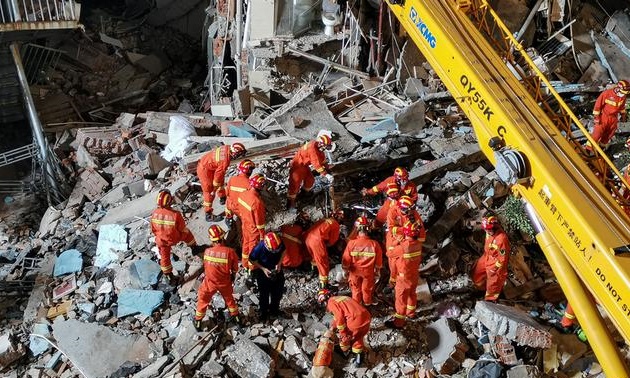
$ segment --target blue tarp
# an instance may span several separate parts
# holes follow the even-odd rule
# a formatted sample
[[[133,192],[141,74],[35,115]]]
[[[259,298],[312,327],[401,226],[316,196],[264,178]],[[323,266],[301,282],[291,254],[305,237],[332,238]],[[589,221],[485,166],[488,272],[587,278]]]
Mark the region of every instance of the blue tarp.
[[[124,288],[118,296],[118,306],[117,317],[120,318],[129,315],[138,313],[149,316],[163,302],[164,294],[162,291],[154,290],[143,290]]]
[[[148,288],[153,285],[157,284],[159,275],[161,271],[159,264],[149,259],[141,259],[133,262],[130,271],[132,279],[136,280],[138,285],[142,288]]]
[[[53,273],[55,277],[70,273],[80,272],[82,268],[82,257],[81,252],[75,249],[72,249],[65,251],[57,257],[55,264]]]

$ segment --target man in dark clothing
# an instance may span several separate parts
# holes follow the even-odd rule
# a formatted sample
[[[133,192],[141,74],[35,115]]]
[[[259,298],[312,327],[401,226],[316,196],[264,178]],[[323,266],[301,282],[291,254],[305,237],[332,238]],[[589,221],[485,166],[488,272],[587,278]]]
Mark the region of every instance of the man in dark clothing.
[[[270,316],[275,317],[280,315],[279,305],[284,289],[285,278],[282,269],[282,263],[285,247],[279,235],[274,232],[268,232],[264,237],[254,248],[250,254],[249,258],[249,262],[259,269],[253,270],[254,278],[256,279],[259,293],[260,321],[266,321]]]

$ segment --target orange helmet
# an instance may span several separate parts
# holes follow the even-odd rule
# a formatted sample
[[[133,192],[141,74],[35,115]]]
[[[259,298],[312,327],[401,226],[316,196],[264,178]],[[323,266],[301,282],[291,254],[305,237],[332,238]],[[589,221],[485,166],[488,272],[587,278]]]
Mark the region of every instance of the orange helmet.
[[[385,193],[388,198],[394,199],[398,199],[400,195],[400,191],[399,186],[395,183],[389,183],[387,186]]]
[[[418,224],[419,223],[408,221],[407,220],[403,226],[403,235],[407,237],[418,238],[420,234],[420,228]]]
[[[354,224],[357,229],[361,230],[365,230],[369,225],[369,221],[367,217],[363,216],[359,216],[356,220]]]
[[[255,189],[260,190],[264,189],[265,184],[266,180],[264,176],[260,174],[256,174],[252,176],[251,175],[249,182],[251,187]]]
[[[394,176],[396,181],[408,181],[409,179],[409,175],[408,171],[404,168],[400,167],[397,167],[394,171]]]
[[[332,213],[332,217],[338,221],[340,221],[344,219],[345,215],[345,213],[343,209],[337,209]]]
[[[621,93],[625,95],[629,94],[630,92],[630,82],[626,80],[620,80],[617,84],[617,85],[616,89]]]
[[[222,228],[215,224],[214,224],[209,227],[208,231],[209,237],[212,242],[217,242],[222,240],[225,234],[225,232]]]
[[[246,150],[245,146],[241,143],[237,142],[238,143],[233,143],[230,147],[231,158],[236,158],[245,155],[246,151]]]
[[[414,204],[413,200],[408,196],[401,196],[398,201],[398,205],[403,212],[407,212],[413,208]]]
[[[270,251],[275,251],[279,250],[282,244],[282,242],[280,238],[277,233],[273,232],[269,232],[264,235],[263,241],[266,248]]]
[[[332,145],[332,140],[330,136],[325,134],[320,136],[317,139],[318,146],[321,148],[329,149]]]
[[[246,160],[241,161],[238,166],[238,172],[244,174],[248,176],[250,176],[255,167],[255,163],[248,159],[244,159]]]
[[[331,291],[327,289],[322,289],[318,291],[317,296],[317,300],[319,304],[326,302],[332,295]]]
[[[172,205],[173,201],[173,197],[169,190],[165,189],[162,189],[158,194],[157,199],[157,203],[158,207],[165,208],[169,207]]]
[[[482,229],[486,231],[493,231],[497,229],[500,225],[498,218],[495,216],[490,216],[486,217],[482,217]]]

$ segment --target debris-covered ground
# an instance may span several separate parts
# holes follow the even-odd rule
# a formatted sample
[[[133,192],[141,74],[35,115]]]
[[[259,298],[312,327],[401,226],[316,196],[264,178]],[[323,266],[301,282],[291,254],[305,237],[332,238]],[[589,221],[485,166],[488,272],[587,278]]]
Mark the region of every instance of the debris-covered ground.
[[[333,376],[310,371],[317,344],[332,319],[316,301],[317,279],[301,269],[287,272],[280,317],[264,323],[258,320],[256,288],[249,287],[241,271],[235,281],[235,295],[246,325],[225,324],[226,308],[220,296],[214,296],[215,313],[206,318],[203,332],[197,332],[192,324],[202,269],[201,260],[182,244],[174,249],[173,267],[181,282],[176,288],[162,282],[156,246],[148,222],[159,189],[169,188],[199,244],[208,243],[207,228],[195,166],[204,153],[221,144],[244,142],[257,171],[271,179],[263,195],[267,211],[267,228],[272,231],[294,220],[296,215],[285,210],[289,164],[294,152],[323,129],[333,132],[336,149],[332,154],[334,187],[297,204],[316,220],[330,213],[332,204],[347,211],[342,234],[347,235],[357,214],[374,215],[380,198],[362,198],[360,191],[391,175],[396,166],[407,168],[420,193],[417,205],[427,229],[418,295],[418,314],[403,331],[387,328],[384,323],[393,314],[393,295],[385,293],[385,278],[377,286],[378,305],[370,307],[372,318],[365,361],[358,369],[339,353],[333,359],[334,376],[367,377],[603,377],[589,344],[558,326],[566,300],[533,236],[519,201],[513,197],[481,153],[470,125],[429,65],[415,52],[391,50],[386,62],[391,73],[399,71],[407,60],[414,68],[402,77],[366,78],[313,64],[308,58],[286,57],[266,45],[253,46],[248,53],[259,57],[266,54],[264,75],[248,73],[253,83],[267,80],[265,91],[252,91],[250,112],[239,100],[232,104],[233,118],[192,111],[205,109],[207,97],[198,95],[202,85],[181,77],[200,71],[197,60],[188,54],[164,57],[156,52],[160,46],[189,43],[183,36],[165,33],[148,48],[142,36],[153,35],[146,25],[102,22],[101,43],[60,64],[44,92],[68,95],[104,125],[76,128],[76,124],[55,127],[54,151],[62,159],[66,181],[73,189],[64,203],[45,209],[33,195],[6,196],[0,207],[0,288],[6,300],[0,304],[0,369],[5,377],[258,377]],[[628,13],[616,12],[609,19],[597,5],[566,3],[565,13],[579,20],[571,27],[572,37],[554,36],[574,48],[554,50],[544,43],[568,18],[542,8],[536,19],[556,28],[536,27],[525,37],[554,83],[586,125],[592,124],[591,110],[596,95],[609,81],[624,77],[630,58],[621,53],[605,59],[606,51],[593,46],[618,41],[610,24],[629,22]],[[496,210],[512,241],[509,278],[498,304],[482,301],[483,293],[474,291],[468,273],[483,249],[484,236],[478,222],[486,212]],[[287,43],[290,48],[304,48],[325,56],[339,40],[310,34]],[[630,124],[623,124],[608,151],[620,169],[630,162],[630,155],[624,147]],[[350,293],[339,264],[343,243],[329,249],[332,263],[331,280],[344,293]],[[519,29],[531,9],[517,0],[519,13],[497,7],[512,29]],[[271,90],[289,101],[271,105]],[[229,245],[239,246],[237,232],[229,232]],[[587,26],[602,32],[583,39]],[[102,73],[99,65],[108,65],[109,76]],[[89,74],[69,68],[83,66]],[[216,214],[224,210],[215,200]],[[65,45],[84,45],[70,39]]]

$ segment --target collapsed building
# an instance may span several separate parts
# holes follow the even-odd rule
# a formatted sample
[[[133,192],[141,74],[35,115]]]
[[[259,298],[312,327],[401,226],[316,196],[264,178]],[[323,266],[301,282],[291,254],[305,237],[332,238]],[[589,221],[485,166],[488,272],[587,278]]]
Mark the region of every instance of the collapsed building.
[[[539,245],[521,202],[486,157],[469,118],[384,1],[168,1],[152,3],[130,0],[104,7],[68,1],[40,4],[18,1],[2,3],[4,80],[2,116],[7,128],[0,165],[3,170],[0,245],[2,287],[0,367],[8,377],[116,377],[297,376],[542,377],[605,376],[590,344],[559,326],[567,298]],[[402,332],[383,325],[392,314],[393,296],[380,293],[387,283],[379,281],[379,305],[374,307],[365,364],[357,368],[336,354],[330,371],[311,370],[317,344],[332,319],[316,301],[317,281],[301,270],[289,271],[281,308],[286,315],[267,323],[257,321],[258,297],[241,270],[237,276],[233,291],[248,325],[236,328],[219,321],[219,312],[202,333],[195,330],[191,322],[204,267],[188,246],[175,246],[173,267],[184,283],[174,287],[162,281],[156,246],[148,223],[159,189],[169,189],[199,244],[209,243],[195,167],[202,156],[219,145],[242,142],[268,184],[263,194],[270,231],[296,219],[285,207],[290,160],[297,150],[323,130],[332,133],[336,148],[329,157],[335,179],[331,191],[318,178],[314,195],[297,203],[316,220],[344,208],[348,220],[341,230],[347,238],[356,215],[374,216],[380,205],[380,197],[362,198],[360,191],[381,181],[402,165],[421,192],[416,204],[427,230],[418,294],[417,316]],[[628,77],[629,13],[613,1],[514,1],[491,4],[540,70],[585,126],[592,126],[593,101],[607,85]],[[478,222],[489,210],[497,213],[513,244],[508,279],[498,304],[487,302],[474,289],[468,273],[483,249],[484,237]],[[625,145],[630,126],[623,122],[606,153],[621,171],[630,161]],[[342,244],[330,249],[331,280],[343,293],[349,292],[341,267]],[[624,358],[629,351],[612,318],[605,319]],[[229,232],[228,244],[239,245],[237,232]],[[219,295],[212,302],[220,310],[227,306]],[[584,144],[586,137],[577,130],[575,139]]]

